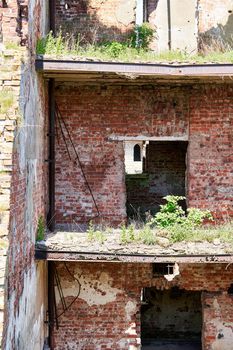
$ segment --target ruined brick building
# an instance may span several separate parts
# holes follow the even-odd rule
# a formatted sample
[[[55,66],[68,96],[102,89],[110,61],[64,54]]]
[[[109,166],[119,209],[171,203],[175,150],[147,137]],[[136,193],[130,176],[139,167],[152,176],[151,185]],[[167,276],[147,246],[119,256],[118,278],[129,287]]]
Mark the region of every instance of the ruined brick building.
[[[123,41],[136,25],[146,21],[156,28],[157,34],[150,48],[158,52],[166,50],[184,50],[192,54],[217,43],[232,44],[233,20],[233,4],[231,0],[27,0],[0,0],[0,234],[1,270],[0,299],[2,349],[100,350],[173,349],[233,350],[233,249],[231,244],[219,242],[203,242],[168,245],[163,239],[161,245],[127,244],[87,241],[85,231],[90,223],[117,228],[128,220],[132,206],[143,215],[148,211],[156,212],[165,194],[186,195],[186,206],[210,210],[218,223],[233,217],[233,212],[233,68],[232,64],[161,62],[154,63],[124,62],[36,56],[36,43],[50,31],[80,34],[84,41]],[[48,233],[44,241],[36,244],[37,231],[43,228],[39,218],[47,220]]]

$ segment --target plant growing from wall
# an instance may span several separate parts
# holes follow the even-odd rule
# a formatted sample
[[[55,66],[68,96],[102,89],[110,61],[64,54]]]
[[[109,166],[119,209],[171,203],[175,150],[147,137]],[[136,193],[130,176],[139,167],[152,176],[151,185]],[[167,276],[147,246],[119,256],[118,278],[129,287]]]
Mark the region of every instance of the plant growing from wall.
[[[42,216],[40,216],[38,220],[37,228],[37,232],[36,241],[40,241],[44,240],[45,236],[45,227],[44,220]]]

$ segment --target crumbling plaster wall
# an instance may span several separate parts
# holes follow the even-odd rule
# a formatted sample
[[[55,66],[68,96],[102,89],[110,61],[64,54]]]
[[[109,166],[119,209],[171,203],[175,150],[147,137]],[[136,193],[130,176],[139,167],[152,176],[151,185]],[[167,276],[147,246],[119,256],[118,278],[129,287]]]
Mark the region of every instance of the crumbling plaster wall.
[[[170,282],[163,277],[152,278],[152,268],[150,264],[107,263],[67,263],[69,274],[63,263],[56,263],[57,269],[67,304],[73,303],[69,308],[59,319],[60,328],[55,331],[55,350],[77,349],[82,350],[101,350],[105,349],[128,350],[140,349],[141,338],[140,329],[140,305],[141,289],[145,287],[154,287],[162,291],[176,286],[185,290],[202,292],[203,331],[203,350],[230,350],[229,344],[233,341],[232,298],[227,291],[232,282],[233,272],[231,264],[228,268],[225,264],[183,264],[179,265],[180,274]],[[58,313],[63,312],[57,293],[57,299],[59,304]]]
[[[2,349],[42,349],[46,333],[44,323],[47,308],[44,295],[46,288],[46,267],[44,263],[36,265],[34,259],[34,247],[37,229],[38,217],[45,214],[45,191],[44,187],[45,177],[44,155],[45,148],[44,144],[45,86],[41,78],[38,78],[34,68],[35,45],[38,37],[46,32],[46,23],[47,5],[38,0],[20,2],[11,0],[5,2],[5,7],[0,9],[2,18],[2,29],[1,60],[3,64],[0,69],[1,90],[13,95],[12,103],[6,107],[0,118],[1,128],[1,139],[0,160],[1,169],[0,202],[5,204],[3,214],[1,209],[1,234],[9,244],[4,257],[1,261],[2,272],[1,279],[1,303],[2,321],[4,318]],[[10,40],[19,45],[11,50],[5,48]],[[33,339],[29,341],[28,335]],[[27,47],[21,47],[27,43]]]
[[[201,49],[208,49],[209,45],[213,47],[213,49],[218,50],[222,48],[228,49],[229,44],[232,48],[233,42],[232,34],[233,26],[233,4],[231,0],[199,0],[198,4],[199,20],[199,44]]]

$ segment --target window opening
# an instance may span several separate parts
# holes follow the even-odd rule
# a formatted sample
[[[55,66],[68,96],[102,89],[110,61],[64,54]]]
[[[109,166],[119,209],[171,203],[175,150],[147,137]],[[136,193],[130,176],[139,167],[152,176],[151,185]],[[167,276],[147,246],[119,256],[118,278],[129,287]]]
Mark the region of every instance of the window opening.
[[[143,22],[148,22],[148,0],[144,0],[143,3]]]
[[[130,175],[142,174],[143,172],[143,164],[145,156],[145,142],[141,141],[137,142],[133,141],[126,141],[124,142],[125,160],[125,173],[128,175],[132,174]]]
[[[186,156],[188,143],[185,141],[124,141],[125,157],[125,175],[127,200],[126,205],[128,220],[146,220],[148,214],[154,216],[160,209],[160,205],[165,203],[163,197],[169,195],[186,196]],[[186,210],[185,200],[182,204],[184,210]]]
[[[175,264],[173,263],[155,263],[152,265],[153,273],[153,277],[160,277],[166,275],[173,275],[174,273],[174,268]]]
[[[134,156],[133,154],[134,161],[141,161],[141,149],[139,145],[140,144],[136,144],[134,147]]]
[[[233,296],[233,284],[231,284],[228,290],[228,294],[232,296]]]
[[[159,290],[155,287],[143,288],[141,300],[141,334],[142,350],[157,349],[164,350],[171,349],[182,350],[186,349],[201,350],[202,318],[201,292],[197,291],[189,291],[174,287],[168,290]]]

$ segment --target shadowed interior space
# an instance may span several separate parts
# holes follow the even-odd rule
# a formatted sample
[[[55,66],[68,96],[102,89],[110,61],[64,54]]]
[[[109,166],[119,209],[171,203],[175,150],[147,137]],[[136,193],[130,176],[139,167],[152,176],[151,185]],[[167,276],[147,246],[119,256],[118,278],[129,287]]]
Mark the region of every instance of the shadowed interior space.
[[[201,292],[197,292],[182,290],[176,287],[174,287],[168,290],[158,290],[153,287],[151,288],[145,288],[143,291],[143,297],[141,309],[141,327],[142,349],[145,350],[149,350],[153,349],[160,350],[201,350],[202,315],[201,296]]]
[[[186,162],[187,142],[181,141],[147,141],[141,145],[141,170],[140,172],[139,160],[130,162],[130,156],[129,152],[126,153],[127,157],[125,157],[126,169],[127,210],[127,215],[129,219],[138,220],[145,220],[147,213],[154,215],[159,209],[160,204],[163,204],[163,197],[167,195],[172,195],[185,196],[186,192]],[[132,148],[131,156],[132,160],[135,160],[135,149]],[[134,146],[135,147],[141,144],[140,143]],[[185,203],[183,203],[184,208],[185,210]]]

